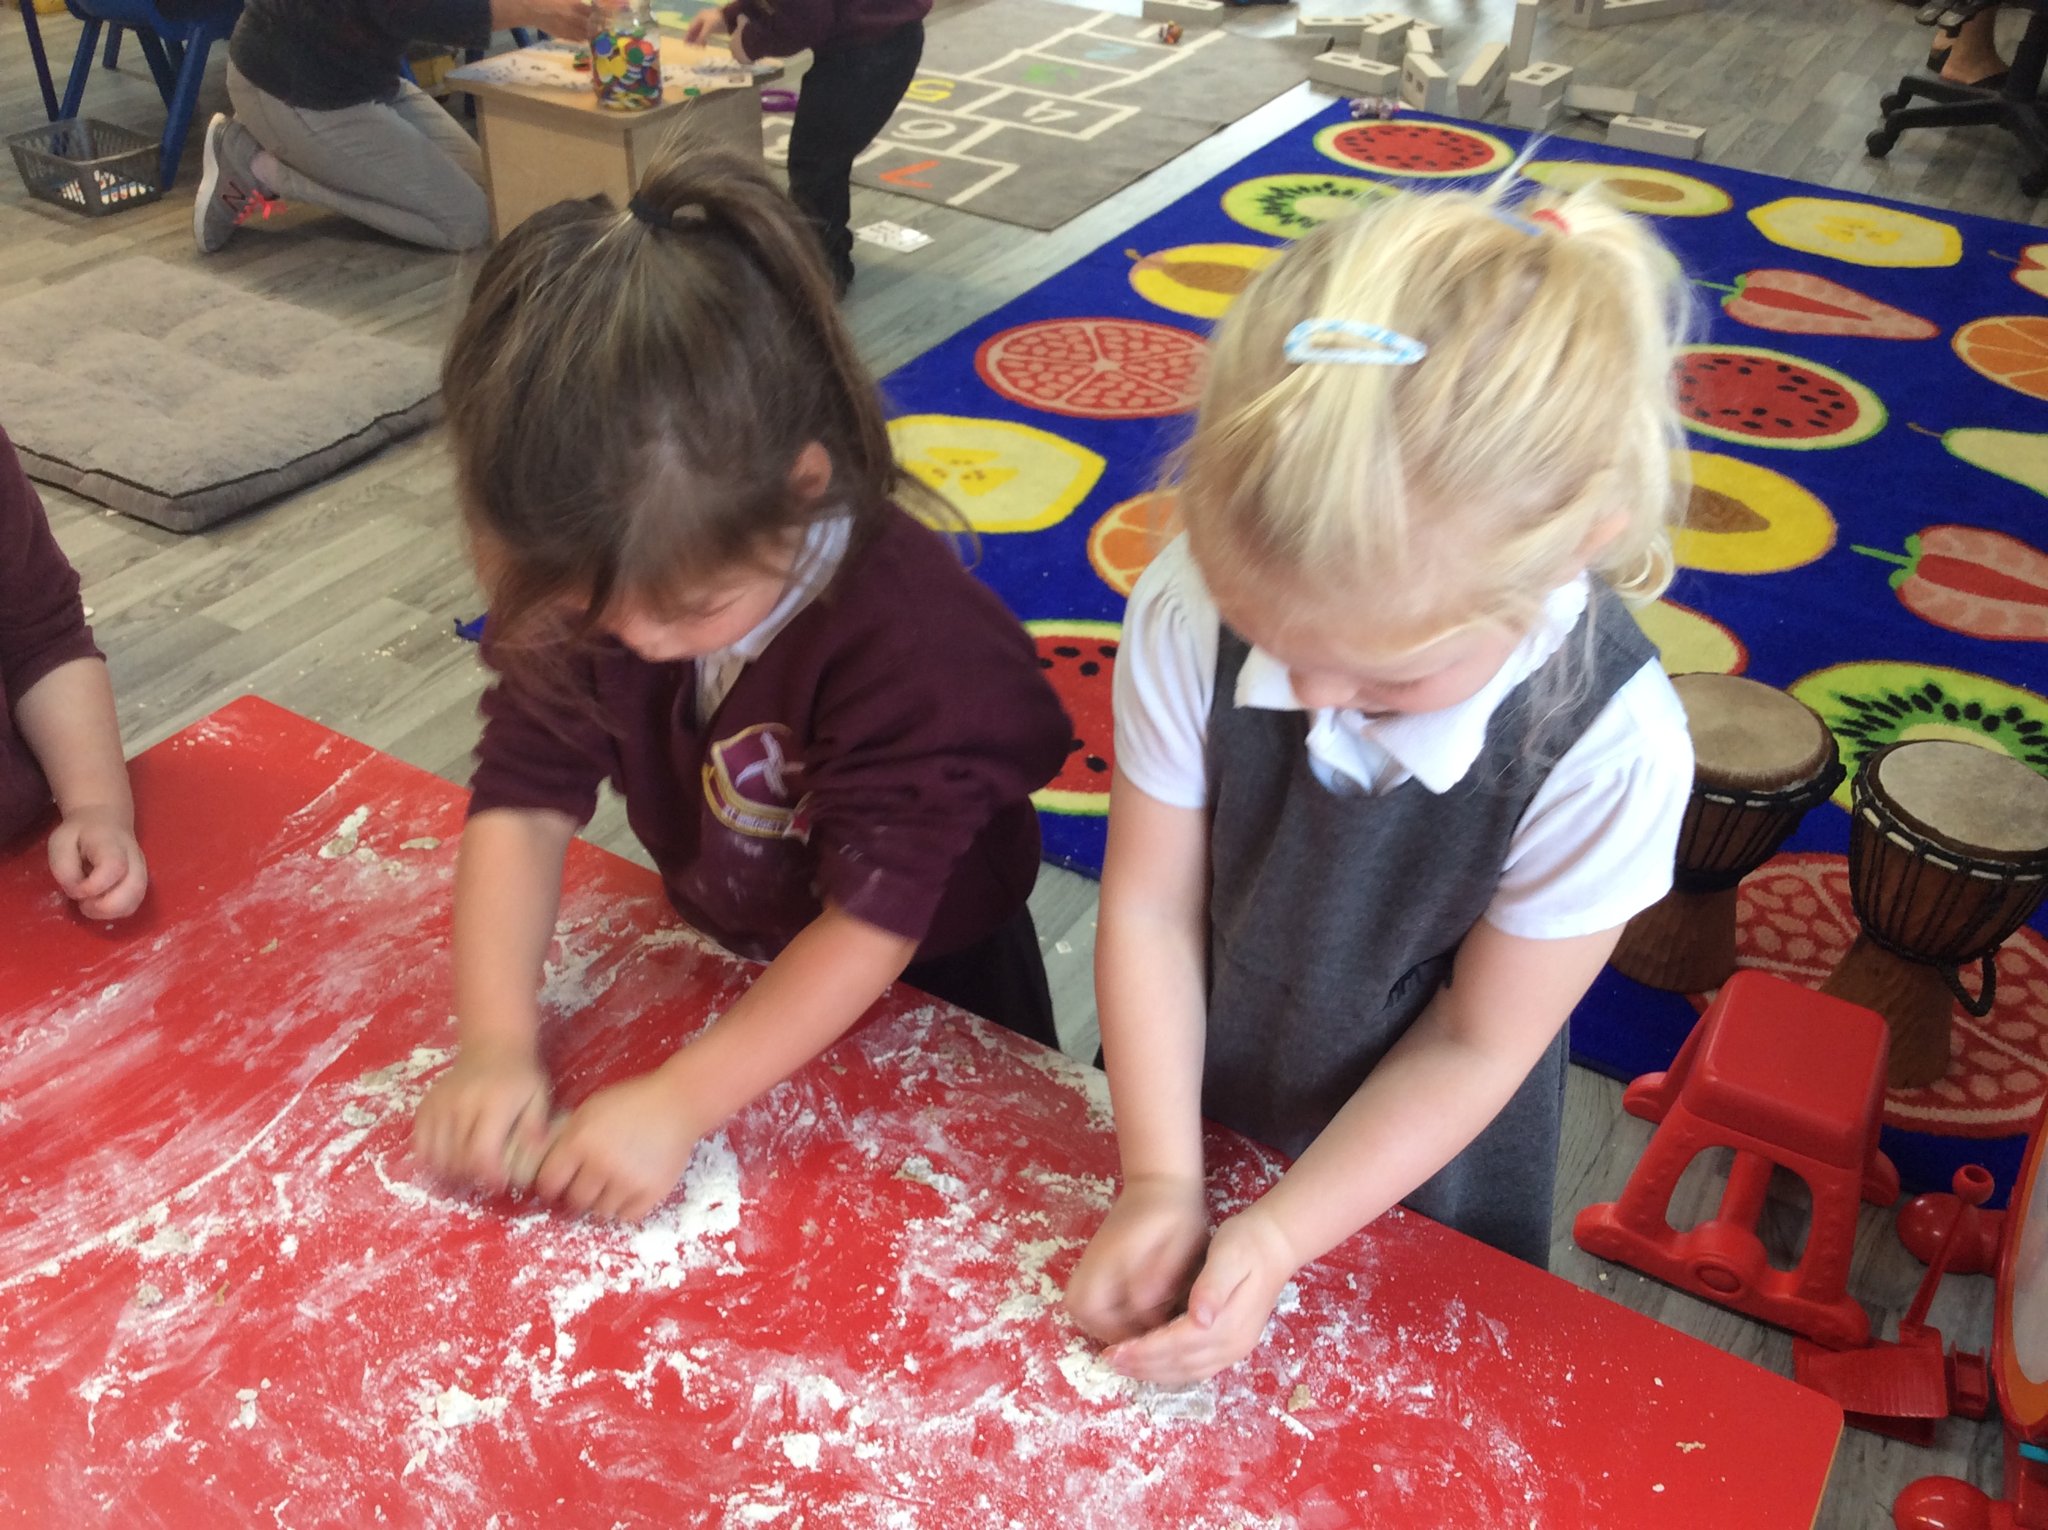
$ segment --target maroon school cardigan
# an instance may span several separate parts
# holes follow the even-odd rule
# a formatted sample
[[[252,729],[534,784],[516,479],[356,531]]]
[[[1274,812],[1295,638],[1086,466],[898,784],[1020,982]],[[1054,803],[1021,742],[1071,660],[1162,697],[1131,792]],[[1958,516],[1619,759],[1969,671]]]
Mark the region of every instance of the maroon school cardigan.
[[[998,598],[962,567],[953,545],[894,508],[877,534],[852,550],[832,581],[742,672],[704,729],[695,722],[695,663],[644,661],[609,638],[568,661],[572,688],[595,703],[590,709],[547,699],[541,688],[504,672],[487,693],[470,809],[549,808],[586,823],[606,778],[625,795],[630,824],[661,872],[671,901],[684,918],[745,957],[770,960],[830,902],[856,917],[918,943],[919,960],[958,952],[993,932],[1023,905],[1038,871],[1039,835],[1029,795],[1058,773],[1072,733],[1024,630]]]
[[[13,839],[41,817],[52,801],[47,781],[14,719],[20,699],[50,671],[75,659],[101,657],[85,619],[78,578],[52,536],[44,509],[4,431],[0,431],[0,720],[0,844]]]

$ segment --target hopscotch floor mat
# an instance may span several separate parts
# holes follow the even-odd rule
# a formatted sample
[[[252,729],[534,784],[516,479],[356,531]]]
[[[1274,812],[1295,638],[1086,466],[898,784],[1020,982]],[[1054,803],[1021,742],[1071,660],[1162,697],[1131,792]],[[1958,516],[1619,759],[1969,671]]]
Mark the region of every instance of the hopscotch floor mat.
[[[1177,46],[1160,43],[1157,24],[1041,0],[987,0],[948,10],[930,24],[921,71],[884,131],[856,163],[855,182],[1035,229],[1055,228],[1306,78],[1307,61],[1324,39],[1259,40],[1214,29],[1191,29]],[[790,118],[777,113],[764,126],[766,156],[786,163]]]

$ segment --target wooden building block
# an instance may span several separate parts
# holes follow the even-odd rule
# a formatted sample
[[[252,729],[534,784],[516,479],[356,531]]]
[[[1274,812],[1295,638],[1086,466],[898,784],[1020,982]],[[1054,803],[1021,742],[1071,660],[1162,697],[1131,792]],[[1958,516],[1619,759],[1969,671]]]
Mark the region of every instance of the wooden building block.
[[[1419,27],[1411,27],[1405,38],[1405,53],[1435,57],[1436,47],[1428,32]]]
[[[1410,52],[1404,61],[1401,78],[1401,97],[1404,103],[1415,109],[1446,115],[1451,109],[1452,83],[1447,70],[1431,55]]]
[[[1398,66],[1405,52],[1406,35],[1413,21],[1405,15],[1393,14],[1368,21],[1361,31],[1358,43],[1358,52],[1367,59],[1393,63]]]
[[[1349,94],[1378,97],[1394,97],[1400,92],[1402,68],[1394,63],[1368,59],[1353,51],[1333,48],[1311,60],[1308,67],[1308,76],[1311,82]]]
[[[1628,150],[1656,153],[1696,160],[1700,153],[1705,130],[1701,127],[1626,114],[1615,116],[1608,124],[1608,141],[1611,145]]]
[[[1141,18],[1148,21],[1177,22],[1183,25],[1214,25],[1221,21],[1226,8],[1222,0],[1142,0]]]
[[[1485,46],[1459,78],[1456,85],[1456,102],[1458,114],[1469,119],[1482,118],[1498,104],[1505,89],[1507,74],[1507,44],[1496,42]]]
[[[1508,50],[1508,72],[1513,73],[1526,68],[1531,63],[1540,0],[1516,0],[1516,4]]]
[[[1509,102],[1507,116],[1509,125],[1525,131],[1539,133],[1549,130],[1561,116],[1564,110],[1561,97],[1539,101]]]
[[[1439,23],[1411,19],[1407,40],[1408,46],[1413,50],[1426,51],[1432,55],[1441,55],[1445,48],[1444,27]]]
[[[1295,35],[1320,35],[1330,37],[1341,43],[1355,46],[1365,25],[1364,18],[1353,16],[1332,16],[1309,14],[1301,14],[1296,17]]]
[[[1507,76],[1506,94],[1511,107],[1534,108],[1543,105],[1556,105],[1560,110],[1573,73],[1570,66],[1548,62],[1537,62]]]
[[[1568,111],[1605,119],[1620,115],[1639,115],[1645,103],[1640,92],[1616,87],[1572,84],[1566,88],[1563,107]]]

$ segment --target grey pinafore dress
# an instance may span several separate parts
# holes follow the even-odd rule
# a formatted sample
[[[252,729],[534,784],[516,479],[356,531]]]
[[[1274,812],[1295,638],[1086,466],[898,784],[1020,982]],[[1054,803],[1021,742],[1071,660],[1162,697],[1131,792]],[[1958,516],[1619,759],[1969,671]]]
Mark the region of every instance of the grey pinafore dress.
[[[1448,979],[1456,950],[1495,896],[1514,831],[1553,764],[1656,651],[1611,589],[1596,581],[1586,613],[1556,654],[1496,709],[1476,763],[1454,788],[1437,795],[1412,777],[1380,796],[1330,790],[1313,776],[1306,746],[1308,713],[1235,706],[1235,688],[1248,645],[1223,628],[1206,746],[1212,813],[1208,1024],[1203,1094],[1204,1114],[1293,1157],[1309,1145]],[[1567,1050],[1562,1030],[1503,1111],[1466,1150],[1406,1199],[1410,1208],[1539,1266],[1546,1265]]]

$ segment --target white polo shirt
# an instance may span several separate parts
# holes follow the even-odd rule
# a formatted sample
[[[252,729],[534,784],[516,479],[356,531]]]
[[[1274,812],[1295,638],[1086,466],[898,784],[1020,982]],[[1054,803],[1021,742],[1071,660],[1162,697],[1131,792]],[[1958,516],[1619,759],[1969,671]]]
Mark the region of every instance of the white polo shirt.
[[[1617,926],[1664,895],[1671,887],[1677,836],[1693,783],[1693,754],[1685,713],[1659,664],[1653,660],[1625,682],[1580,738],[1557,760],[1515,830],[1496,894],[1484,917],[1508,934],[1535,939],[1569,938]],[[1221,622],[1183,535],[1165,547],[1140,579],[1129,601],[1114,680],[1116,764],[1126,778],[1154,799],[1174,807],[1203,808],[1209,799],[1205,752]],[[1412,777],[1437,794],[1459,783],[1477,760],[1492,715],[1512,691],[1550,659],[1577,623],[1591,592],[1584,577],[1547,596],[1536,624],[1489,683],[1460,705],[1437,712],[1373,718],[1348,708],[1312,709],[1306,747],[1316,779],[1331,791],[1381,794]],[[1236,706],[1301,711],[1284,665],[1254,647],[1241,668],[1233,700]]]

